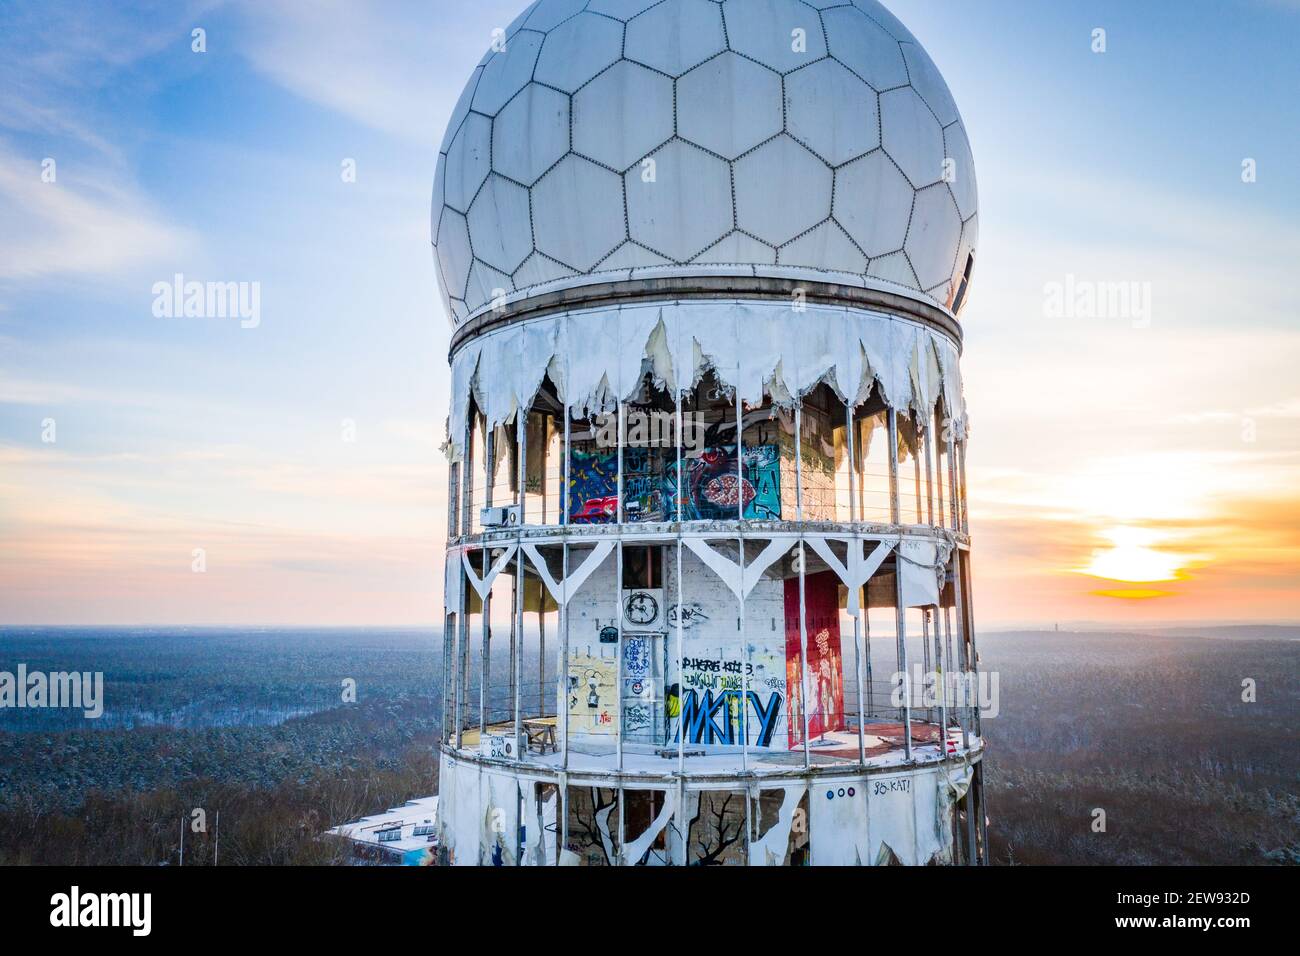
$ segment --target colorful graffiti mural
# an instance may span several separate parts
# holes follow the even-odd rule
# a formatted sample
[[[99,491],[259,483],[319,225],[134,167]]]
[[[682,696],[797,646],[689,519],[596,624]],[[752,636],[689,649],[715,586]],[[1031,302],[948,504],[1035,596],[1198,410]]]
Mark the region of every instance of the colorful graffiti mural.
[[[590,453],[573,449],[570,454],[569,469],[569,522],[575,524],[596,524],[614,522],[617,515],[617,456],[604,452]]]
[[[839,630],[838,579],[832,571],[805,576],[804,586],[809,698],[807,719],[810,738],[819,737],[830,731],[841,730],[845,727],[841,642]],[[802,684],[800,671],[801,645],[798,577],[784,581],[784,593],[788,703],[788,740],[791,749],[803,744]]]
[[[737,476],[735,444],[707,447],[697,458],[683,459],[681,520],[723,520],[735,518],[738,504],[743,503],[744,520],[775,520],[780,518],[780,462],[778,448],[773,445],[745,446],[742,455],[742,476]],[[665,480],[668,520],[677,520],[674,474],[677,462],[671,461],[665,472]]]
[[[682,520],[714,520],[735,518],[738,503],[743,502],[745,520],[771,520],[780,519],[781,483],[779,449],[774,445],[745,446],[742,457],[743,475],[737,476],[735,444],[707,447],[696,457],[682,459],[683,495]],[[672,449],[626,448],[624,452],[623,501],[626,522],[678,520],[676,502],[676,459]],[[618,452],[603,449],[593,452],[574,449],[570,454],[570,524],[602,524],[616,521],[618,501]]]

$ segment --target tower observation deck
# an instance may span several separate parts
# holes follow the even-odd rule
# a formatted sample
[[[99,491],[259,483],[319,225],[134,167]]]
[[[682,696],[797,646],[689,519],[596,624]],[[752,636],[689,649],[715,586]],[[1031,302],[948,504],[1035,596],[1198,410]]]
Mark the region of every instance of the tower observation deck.
[[[980,713],[972,694],[976,669],[965,479],[966,412],[960,376],[961,322],[978,242],[977,191],[968,138],[947,85],[913,35],[876,0],[538,0],[493,39],[455,108],[438,160],[431,225],[436,265],[453,331],[439,821],[441,863],[461,865],[842,865],[982,863],[986,856]]]

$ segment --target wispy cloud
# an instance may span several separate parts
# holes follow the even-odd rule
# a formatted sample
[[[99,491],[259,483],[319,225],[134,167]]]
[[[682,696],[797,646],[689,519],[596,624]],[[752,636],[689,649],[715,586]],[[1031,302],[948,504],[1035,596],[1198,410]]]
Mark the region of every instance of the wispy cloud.
[[[43,182],[40,157],[21,156],[0,142],[0,218],[10,224],[0,235],[0,278],[14,280],[61,274],[106,274],[169,256],[197,245],[198,239],[192,232],[164,221],[145,199],[124,186],[93,174],[57,175],[54,182]]]
[[[339,112],[360,123],[398,136],[428,142],[437,140],[435,93],[447,78],[430,46],[437,47],[443,10],[432,4],[408,8],[403,30],[397,31],[377,17],[377,8],[336,0],[292,0],[277,4],[251,3],[245,8],[252,28],[240,34],[241,50],[255,68],[300,97]]]

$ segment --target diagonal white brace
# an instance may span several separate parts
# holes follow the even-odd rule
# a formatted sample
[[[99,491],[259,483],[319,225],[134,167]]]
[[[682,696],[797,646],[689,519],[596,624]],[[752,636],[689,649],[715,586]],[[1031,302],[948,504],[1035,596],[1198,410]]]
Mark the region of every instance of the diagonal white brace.
[[[462,552],[462,563],[473,587],[481,599],[485,599],[495,579],[508,564],[516,550],[516,545],[512,543],[504,546],[502,554],[494,561],[486,575],[481,580],[471,565],[468,549]]]
[[[784,539],[772,539],[753,561],[746,564],[742,570],[740,565],[719,553],[701,537],[683,537],[683,543],[705,563],[723,582],[740,601],[746,598],[769,567],[783,556],[791,541]]]
[[[539,576],[554,600],[562,607],[566,605],[569,599],[600,565],[614,547],[614,541],[599,541],[582,563],[565,578],[558,581],[551,575],[544,558],[536,546],[530,543],[522,543],[522,548],[536,569]]]
[[[848,590],[847,611],[854,616],[859,610],[861,589],[883,562],[896,543],[889,541],[881,541],[870,556],[864,556],[863,547],[870,542],[853,539],[835,539],[846,540],[848,567],[840,562],[829,545],[827,536],[807,535],[805,539],[822,559],[837,575]]]

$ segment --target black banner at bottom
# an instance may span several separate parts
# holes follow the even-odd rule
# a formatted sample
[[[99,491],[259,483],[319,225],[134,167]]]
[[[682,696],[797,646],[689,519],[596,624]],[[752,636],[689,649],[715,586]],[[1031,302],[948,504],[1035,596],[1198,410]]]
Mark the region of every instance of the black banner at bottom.
[[[587,941],[601,945],[590,933],[607,924],[614,942],[635,930],[644,940],[699,933],[701,922],[751,938],[805,940],[810,927],[829,935],[933,939],[947,930],[959,938],[978,927],[984,931],[1052,933],[1069,940],[1167,937],[1182,944],[1193,935],[1225,945],[1257,930],[1282,931],[1290,921],[1281,912],[1286,868],[1058,868],[696,869],[629,869],[616,875],[578,868],[519,869],[429,868],[36,868],[0,868],[0,925],[7,944],[38,935],[116,941],[305,943],[317,939],[331,944],[384,939],[403,947],[415,940],[455,940],[468,933],[467,943],[528,937],[554,924],[581,926]]]

